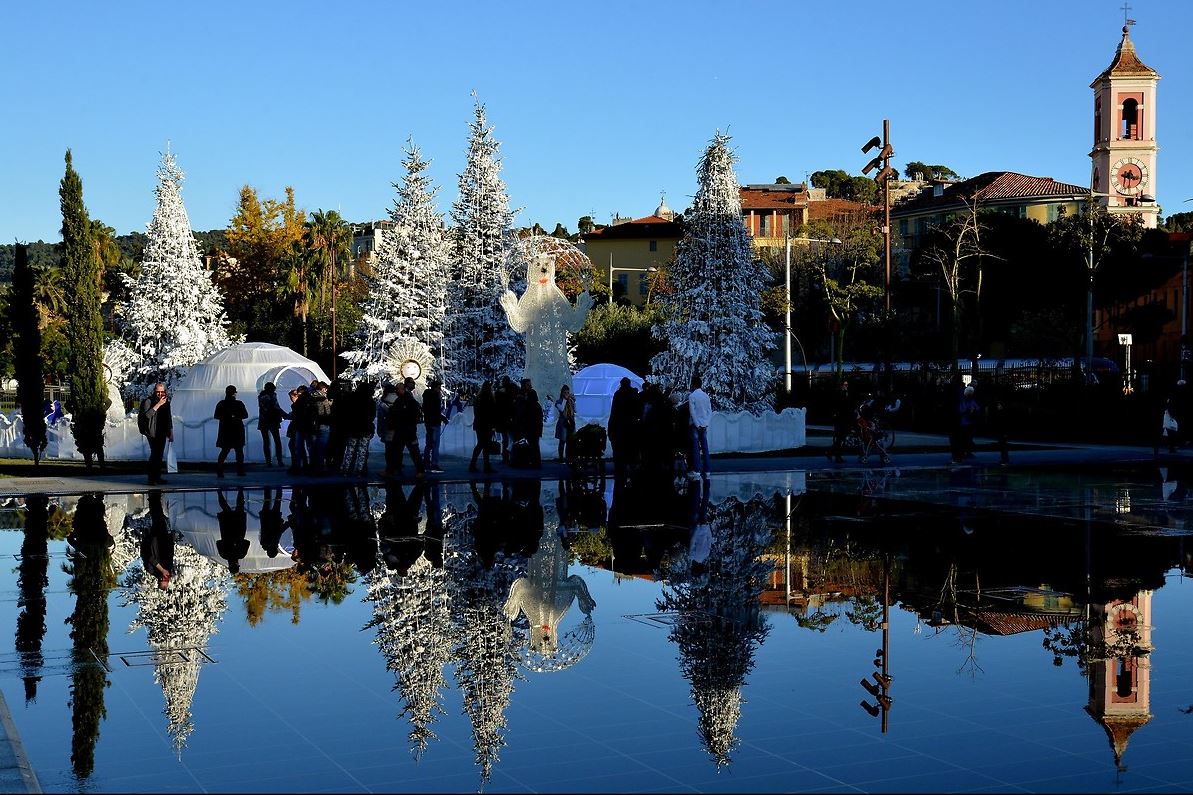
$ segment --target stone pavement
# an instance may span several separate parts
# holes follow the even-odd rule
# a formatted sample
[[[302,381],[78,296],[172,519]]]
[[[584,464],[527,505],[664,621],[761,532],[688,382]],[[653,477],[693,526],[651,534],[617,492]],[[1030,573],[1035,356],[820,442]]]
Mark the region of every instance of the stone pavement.
[[[42,792],[38,779],[28,760],[5,698],[0,692],[0,793],[38,793]]]

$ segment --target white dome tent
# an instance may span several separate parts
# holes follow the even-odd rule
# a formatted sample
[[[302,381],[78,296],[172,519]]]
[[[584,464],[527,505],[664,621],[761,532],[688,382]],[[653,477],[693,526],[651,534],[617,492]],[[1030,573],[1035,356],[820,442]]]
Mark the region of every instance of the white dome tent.
[[[193,366],[178,384],[171,398],[174,432],[175,454],[179,460],[197,461],[214,460],[216,453],[215,442],[218,424],[213,418],[216,403],[224,397],[227,385],[236,385],[239,398],[248,409],[246,461],[263,461],[260,436],[256,431],[258,417],[256,396],[268,381],[275,383],[280,406],[287,411],[289,406],[288,390],[316,379],[330,383],[329,377],[315,362],[286,347],[262,342],[249,342],[231,345]]]

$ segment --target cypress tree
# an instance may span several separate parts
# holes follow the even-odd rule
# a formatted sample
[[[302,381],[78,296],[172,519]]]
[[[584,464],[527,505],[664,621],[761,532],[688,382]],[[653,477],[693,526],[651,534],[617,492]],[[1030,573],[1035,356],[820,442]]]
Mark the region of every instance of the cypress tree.
[[[29,265],[26,245],[16,244],[12,282],[12,322],[15,339],[15,373],[24,431],[24,442],[32,452],[36,467],[47,445],[45,418],[43,411],[44,377],[41,353],[41,335],[37,308],[34,297],[34,273]]]
[[[65,174],[59,187],[63,220],[62,264],[68,295],[66,313],[66,335],[70,347],[68,383],[70,390],[67,407],[72,417],[72,429],[77,447],[90,469],[93,455],[103,467],[104,428],[109,400],[102,369],[103,333],[100,305],[100,264],[91,239],[89,218],[83,200],[81,179],[73,167],[70,149],[65,154]]]

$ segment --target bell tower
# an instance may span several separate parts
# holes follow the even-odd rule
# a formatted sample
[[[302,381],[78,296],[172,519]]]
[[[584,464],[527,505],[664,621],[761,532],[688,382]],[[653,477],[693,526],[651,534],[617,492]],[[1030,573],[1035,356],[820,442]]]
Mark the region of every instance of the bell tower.
[[[1094,145],[1090,155],[1092,162],[1091,186],[1095,193],[1110,194],[1096,197],[1112,214],[1141,214],[1146,228],[1156,228],[1159,208],[1155,201],[1156,159],[1157,154],[1155,93],[1159,75],[1139,59],[1129,33],[1135,21],[1128,18],[1122,29],[1122,37],[1112,62],[1091,84],[1094,94]]]
[[[1092,605],[1089,643],[1092,654],[1088,669],[1089,699],[1086,710],[1107,732],[1117,768],[1122,769],[1122,758],[1132,733],[1150,721],[1153,716],[1150,711],[1151,637],[1152,591],[1139,591],[1131,601],[1116,600],[1104,605]]]

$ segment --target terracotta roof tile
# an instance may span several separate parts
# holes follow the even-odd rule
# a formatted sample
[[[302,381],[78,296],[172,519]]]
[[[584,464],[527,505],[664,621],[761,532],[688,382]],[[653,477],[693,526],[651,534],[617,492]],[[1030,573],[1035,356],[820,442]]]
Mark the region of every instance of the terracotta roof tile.
[[[1013,172],[987,172],[970,179],[945,185],[941,196],[934,195],[934,186],[927,187],[914,197],[892,208],[892,214],[902,215],[935,207],[945,207],[959,204],[963,199],[976,195],[983,201],[1000,201],[1020,199],[1039,199],[1053,197],[1089,196],[1089,188],[1061,182],[1048,177],[1036,177]]]
[[[603,227],[581,236],[583,240],[635,239],[656,238],[660,239],[681,238],[683,233],[683,223],[675,219],[671,221],[657,216],[652,215],[622,223]]]
[[[740,194],[743,210],[774,209],[780,209],[787,210],[806,207],[809,203],[807,192],[798,190],[777,190],[765,188],[759,188],[747,186],[740,189]]]

